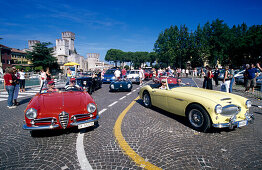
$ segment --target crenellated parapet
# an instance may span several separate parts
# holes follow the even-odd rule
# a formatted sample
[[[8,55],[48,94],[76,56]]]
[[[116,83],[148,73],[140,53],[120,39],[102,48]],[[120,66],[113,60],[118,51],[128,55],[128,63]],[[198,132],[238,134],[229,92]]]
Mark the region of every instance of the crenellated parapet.
[[[62,39],[67,38],[65,39],[70,38],[71,40],[75,40],[75,33],[71,32],[62,32]]]
[[[40,43],[40,41],[38,40],[28,40],[28,47],[29,49],[33,49],[33,45],[34,47],[36,43]]]
[[[68,47],[69,45],[69,41],[65,39],[56,39],[56,46],[63,46]]]

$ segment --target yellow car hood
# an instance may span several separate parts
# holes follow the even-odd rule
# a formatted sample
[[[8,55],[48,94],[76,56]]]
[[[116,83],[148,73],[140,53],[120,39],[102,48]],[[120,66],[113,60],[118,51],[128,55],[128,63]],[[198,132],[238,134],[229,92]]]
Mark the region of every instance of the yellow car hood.
[[[195,97],[200,97],[208,99],[213,102],[221,104],[223,107],[223,105],[227,105],[231,103],[234,103],[234,94],[227,93],[213,90],[209,90],[200,88],[192,87],[180,87],[176,88],[170,89],[176,93],[182,92],[181,93],[185,94],[184,95]]]

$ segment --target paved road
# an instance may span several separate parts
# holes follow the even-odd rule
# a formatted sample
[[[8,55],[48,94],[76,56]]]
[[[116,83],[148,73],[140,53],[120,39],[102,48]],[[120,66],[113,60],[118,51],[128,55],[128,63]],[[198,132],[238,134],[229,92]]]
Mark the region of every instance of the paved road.
[[[262,109],[255,107],[250,108],[255,114],[256,119],[254,124],[241,128],[233,130],[222,129],[220,130],[215,129],[208,133],[200,133],[195,131],[190,128],[185,118],[176,116],[156,108],[148,109],[143,106],[141,100],[137,100],[133,107],[126,113],[121,126],[122,133],[126,141],[133,150],[147,161],[163,169],[262,169],[262,135],[261,131],[262,119]],[[140,87],[135,84],[132,92],[121,92],[109,93],[108,84],[103,84],[103,87],[91,95],[98,105],[101,116],[98,127],[94,129],[90,128],[83,131],[80,131],[75,128],[64,131],[45,131],[41,133],[36,137],[32,138],[29,132],[22,129],[24,116],[23,112],[32,96],[26,96],[19,99],[21,105],[15,109],[8,110],[6,107],[6,101],[0,101],[1,112],[0,127],[0,169],[81,169],[81,160],[78,159],[77,141],[79,134],[83,135],[84,154],[93,169],[143,169],[143,167],[138,167],[123,151],[116,140],[113,130],[116,121],[124,109],[137,97],[137,93]],[[261,101],[254,98],[250,98],[254,104],[261,105]],[[199,85],[202,83],[200,79],[195,79]],[[234,92],[242,95],[246,95],[238,91]]]

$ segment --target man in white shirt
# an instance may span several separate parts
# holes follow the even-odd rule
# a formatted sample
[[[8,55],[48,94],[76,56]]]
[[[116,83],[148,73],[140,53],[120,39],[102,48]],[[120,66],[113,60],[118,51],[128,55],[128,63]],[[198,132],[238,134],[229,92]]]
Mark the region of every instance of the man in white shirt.
[[[23,67],[19,73],[20,75],[20,92],[25,92],[25,73]]]
[[[116,69],[114,73],[116,80],[119,80],[121,75],[121,73],[119,69],[117,69],[117,71]]]

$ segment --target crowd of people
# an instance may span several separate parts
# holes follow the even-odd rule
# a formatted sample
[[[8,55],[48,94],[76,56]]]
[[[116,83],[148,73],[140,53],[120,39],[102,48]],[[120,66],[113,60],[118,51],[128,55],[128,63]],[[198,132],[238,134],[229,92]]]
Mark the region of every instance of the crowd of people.
[[[14,108],[19,105],[19,102],[17,100],[19,92],[25,92],[25,74],[24,69],[20,69],[22,70],[20,72],[18,68],[17,70],[16,67],[12,67],[12,68],[9,67],[5,69],[4,82],[4,90],[5,88],[8,94],[7,107],[11,109],[12,108]]]

